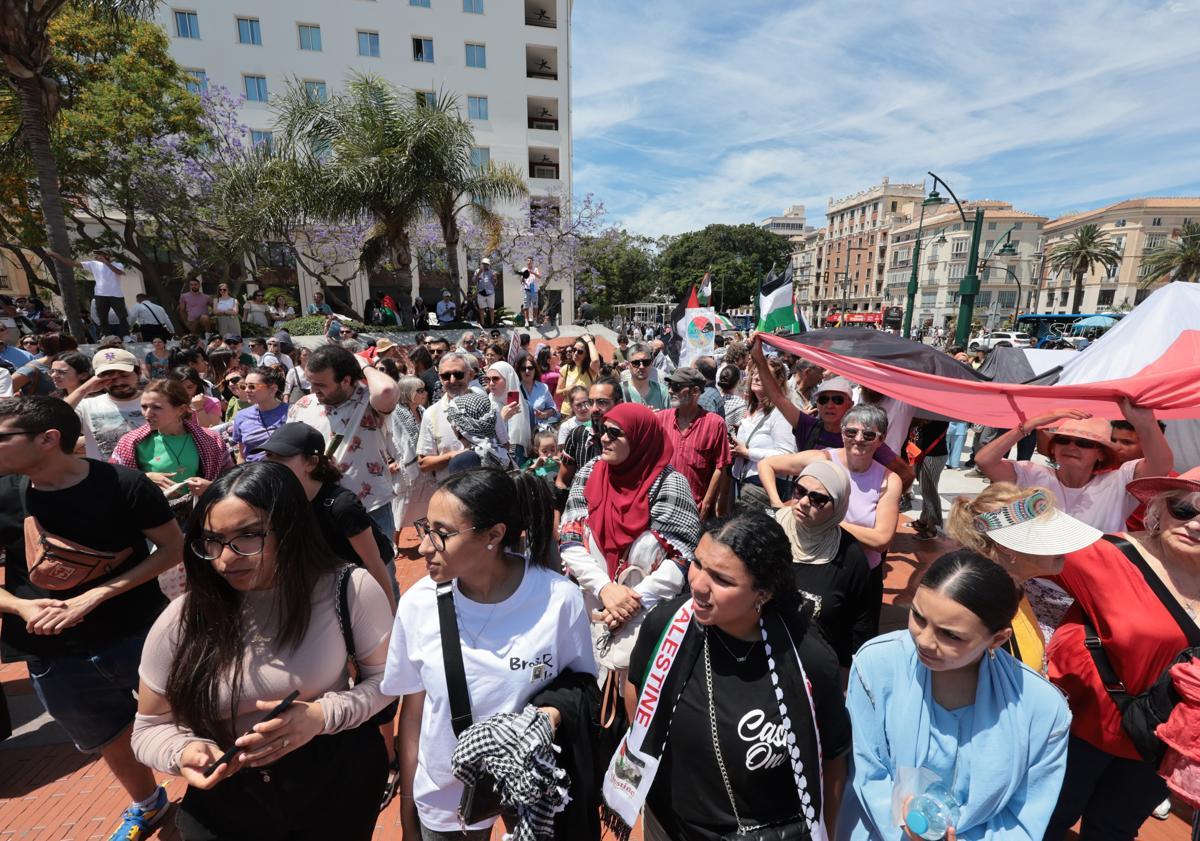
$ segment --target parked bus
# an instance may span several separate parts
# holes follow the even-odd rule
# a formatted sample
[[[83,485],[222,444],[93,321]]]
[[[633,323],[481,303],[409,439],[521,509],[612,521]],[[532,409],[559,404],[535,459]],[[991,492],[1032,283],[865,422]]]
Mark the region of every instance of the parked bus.
[[[1050,344],[1069,340],[1075,323],[1084,319],[1100,316],[1117,320],[1123,317],[1125,313],[1113,312],[1100,313],[1062,314],[1063,313],[1021,314],[1017,320],[1017,329],[1031,336],[1033,347],[1045,347]]]

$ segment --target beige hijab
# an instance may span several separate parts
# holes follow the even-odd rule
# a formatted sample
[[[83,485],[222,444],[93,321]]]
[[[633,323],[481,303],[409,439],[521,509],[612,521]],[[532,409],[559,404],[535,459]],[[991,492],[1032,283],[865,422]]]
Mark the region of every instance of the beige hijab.
[[[777,511],[776,519],[784,529],[791,545],[793,561],[797,563],[827,563],[836,557],[841,539],[840,525],[848,509],[850,498],[850,479],[845,469],[835,462],[824,460],[812,463],[801,472],[800,477],[810,476],[818,480],[833,499],[832,505],[833,513],[829,520],[817,527],[808,527],[801,524],[789,506]]]

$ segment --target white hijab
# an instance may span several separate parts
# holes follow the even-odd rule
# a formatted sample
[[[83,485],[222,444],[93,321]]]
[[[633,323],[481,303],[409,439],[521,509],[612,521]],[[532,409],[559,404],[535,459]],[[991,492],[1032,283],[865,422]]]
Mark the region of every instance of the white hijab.
[[[496,372],[505,378],[506,392],[514,392],[518,393],[519,410],[513,417],[507,420],[509,443],[514,446],[523,446],[528,454],[532,446],[532,432],[529,422],[529,409],[516,371],[508,362],[498,361],[489,366],[487,370]],[[505,406],[504,398],[494,396],[489,390],[489,397],[498,412]]]
[[[826,460],[813,462],[803,470],[800,476],[811,476],[819,481],[832,499],[832,516],[823,524],[813,527],[803,526],[790,506],[780,509],[777,521],[782,525],[791,545],[794,563],[827,563],[837,556],[841,538],[841,524],[848,510],[851,489],[849,475],[839,464]]]

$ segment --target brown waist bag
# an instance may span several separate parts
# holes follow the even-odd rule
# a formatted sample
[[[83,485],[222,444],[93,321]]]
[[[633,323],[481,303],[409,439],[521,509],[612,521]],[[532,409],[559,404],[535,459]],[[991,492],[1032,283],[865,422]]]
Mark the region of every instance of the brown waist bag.
[[[91,582],[112,572],[131,556],[133,549],[128,547],[116,552],[93,549],[82,544],[48,533],[33,516],[26,516],[24,523],[25,549],[29,580],[33,585],[43,589],[56,591],[72,589]]]

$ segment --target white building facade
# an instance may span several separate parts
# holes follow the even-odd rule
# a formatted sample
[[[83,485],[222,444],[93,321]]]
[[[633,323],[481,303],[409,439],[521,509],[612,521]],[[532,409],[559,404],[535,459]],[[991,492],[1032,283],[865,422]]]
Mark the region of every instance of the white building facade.
[[[570,25],[572,0],[346,0],[340,3],[310,0],[180,0],[158,6],[156,17],[169,36],[173,58],[194,77],[196,86],[218,84],[245,98],[240,115],[254,142],[268,141],[273,125],[272,99],[293,82],[303,84],[310,96],[333,96],[353,73],[374,74],[402,87],[436,96],[453,94],[475,130],[477,160],[516,165],[525,175],[533,198],[551,195],[568,204],[571,196]],[[504,266],[498,303],[518,310],[521,299],[519,266]],[[571,281],[546,289],[567,314],[575,311]],[[359,309],[371,291],[369,281],[361,272],[351,283],[351,303]],[[300,300],[309,301],[316,283],[299,268],[298,280]],[[483,255],[461,252],[464,280]],[[519,206],[496,208],[516,218]],[[414,288],[418,268],[414,257]]]

